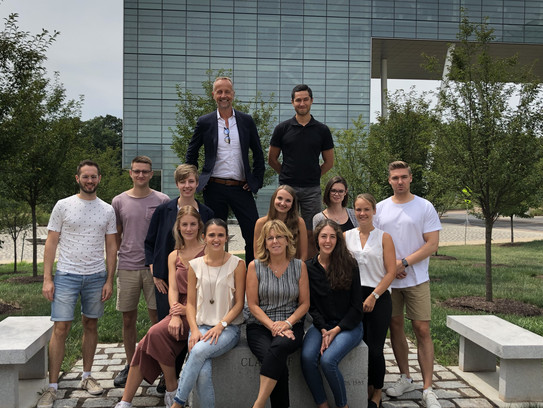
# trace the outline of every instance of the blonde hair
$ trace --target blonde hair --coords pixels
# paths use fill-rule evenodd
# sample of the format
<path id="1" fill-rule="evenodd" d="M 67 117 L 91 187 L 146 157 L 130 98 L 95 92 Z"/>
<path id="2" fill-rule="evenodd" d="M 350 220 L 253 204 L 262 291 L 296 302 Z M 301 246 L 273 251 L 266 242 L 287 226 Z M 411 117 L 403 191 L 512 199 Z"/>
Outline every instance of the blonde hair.
<path id="1" fill-rule="evenodd" d="M 198 223 L 198 229 L 197 238 L 199 242 L 202 242 L 202 233 L 204 225 L 201 219 L 199 212 L 193 207 L 189 205 L 187 205 L 180 208 L 177 215 L 176 220 L 172 229 L 172 234 L 174 238 L 175 242 L 175 249 L 182 249 L 185 245 L 185 241 L 179 229 L 179 225 L 181 220 L 184 216 L 188 215 L 192 216 L 197 219 Z"/>
<path id="2" fill-rule="evenodd" d="M 256 247 L 256 258 L 264 264 L 268 264 L 270 259 L 270 254 L 266 246 L 266 239 L 272 230 L 279 235 L 283 235 L 287 241 L 286 254 L 287 259 L 293 259 L 296 253 L 296 248 L 291 231 L 287 227 L 281 220 L 268 220 L 263 226 L 260 235 L 257 240 Z"/>

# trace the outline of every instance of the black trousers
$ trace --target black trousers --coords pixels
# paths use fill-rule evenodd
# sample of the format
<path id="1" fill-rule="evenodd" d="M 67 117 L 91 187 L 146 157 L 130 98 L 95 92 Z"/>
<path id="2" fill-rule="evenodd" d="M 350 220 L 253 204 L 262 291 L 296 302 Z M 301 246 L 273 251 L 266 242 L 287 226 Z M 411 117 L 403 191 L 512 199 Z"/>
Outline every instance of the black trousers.
<path id="1" fill-rule="evenodd" d="M 247 338 L 248 344 L 252 352 L 261 364 L 260 374 L 278 381 L 271 394 L 270 398 L 271 408 L 287 408 L 290 406 L 289 399 L 288 376 L 287 360 L 288 356 L 302 346 L 304 332 L 303 327 L 303 323 L 298 323 L 294 325 L 293 330 L 295 336 L 295 340 L 279 336 L 273 337 L 270 331 L 262 325 L 253 323 L 247 325 Z"/>
<path id="2" fill-rule="evenodd" d="M 383 389 L 385 373 L 385 360 L 383 351 L 385 342 L 391 319 L 392 305 L 391 296 L 387 289 L 376 302 L 373 311 L 369 313 L 365 312 L 363 323 L 364 332 L 363 339 L 368 347 L 368 385 L 372 386 L 376 389 Z M 375 289 L 370 287 L 362 286 L 363 295 L 362 299 L 366 299 Z"/>
<path id="3" fill-rule="evenodd" d="M 227 221 L 229 207 L 231 208 L 239 224 L 245 243 L 245 260 L 247 265 L 254 259 L 253 241 L 255 224 L 259 217 L 255 201 L 252 192 L 244 190 L 242 186 L 228 186 L 210 181 L 203 190 L 204 203 L 213 210 L 215 217 L 220 218 Z"/>

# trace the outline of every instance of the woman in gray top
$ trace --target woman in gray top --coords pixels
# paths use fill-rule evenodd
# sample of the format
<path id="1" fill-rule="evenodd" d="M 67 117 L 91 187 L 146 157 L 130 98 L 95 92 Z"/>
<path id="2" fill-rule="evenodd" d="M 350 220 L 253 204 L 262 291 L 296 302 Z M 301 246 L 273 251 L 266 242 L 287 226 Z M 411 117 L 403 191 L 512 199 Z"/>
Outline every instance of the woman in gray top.
<path id="1" fill-rule="evenodd" d="M 309 284 L 306 266 L 301 260 L 293 258 L 296 251 L 291 232 L 281 220 L 271 220 L 264 224 L 257 242 L 255 260 L 249 264 L 247 276 L 246 293 L 250 315 L 247 320 L 247 339 L 249 347 L 261 364 L 259 393 L 253 408 L 263 408 L 269 396 L 272 408 L 289 408 L 287 357 L 302 345 L 303 335 L 303 319 L 309 308 Z"/>
<path id="2" fill-rule="evenodd" d="M 340 176 L 335 176 L 330 179 L 326 185 L 323 196 L 323 201 L 327 208 L 321 212 L 317 213 L 313 218 L 313 230 L 315 230 L 318 224 L 325 219 L 330 219 L 336 222 L 340 227 L 343 232 L 358 227 L 358 222 L 354 210 L 350 208 L 346 208 L 348 201 L 348 189 L 346 180 Z"/>

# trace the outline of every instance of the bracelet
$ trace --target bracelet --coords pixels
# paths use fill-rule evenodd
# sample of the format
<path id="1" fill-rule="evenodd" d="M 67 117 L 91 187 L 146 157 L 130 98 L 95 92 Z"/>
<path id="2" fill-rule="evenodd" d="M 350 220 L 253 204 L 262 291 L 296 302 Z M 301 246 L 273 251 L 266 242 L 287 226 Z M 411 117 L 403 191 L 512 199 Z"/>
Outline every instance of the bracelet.
<path id="1" fill-rule="evenodd" d="M 285 320 L 285 321 L 288 325 L 290 328 L 291 329 L 293 329 L 293 325 L 287 320 L 289 319 Z"/>

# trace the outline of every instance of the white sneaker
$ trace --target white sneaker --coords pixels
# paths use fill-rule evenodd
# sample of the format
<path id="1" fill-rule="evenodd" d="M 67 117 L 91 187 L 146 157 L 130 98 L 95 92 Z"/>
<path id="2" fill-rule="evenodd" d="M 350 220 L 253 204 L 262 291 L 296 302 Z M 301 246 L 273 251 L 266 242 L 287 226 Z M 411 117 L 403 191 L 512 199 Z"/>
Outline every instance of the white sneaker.
<path id="1" fill-rule="evenodd" d="M 401 374 L 400 378 L 397 381 L 394 385 L 386 390 L 386 394 L 391 397 L 398 397 L 402 395 L 407 392 L 415 390 L 415 385 L 405 374 Z"/>
<path id="2" fill-rule="evenodd" d="M 428 389 L 424 391 L 423 390 L 422 400 L 423 406 L 427 407 L 428 408 L 441 408 L 441 406 L 436 395 L 431 388 Z"/>
<path id="3" fill-rule="evenodd" d="M 56 391 L 53 387 L 49 387 L 48 389 L 43 392 L 39 399 L 37 404 L 37 408 L 52 408 L 54 403 L 54 401 L 56 398 Z"/>
<path id="4" fill-rule="evenodd" d="M 176 394 L 177 390 L 175 390 L 170 392 L 166 391 L 164 397 L 164 401 L 166 408 L 171 408 L 174 402 L 174 398 Z"/>
<path id="5" fill-rule="evenodd" d="M 89 394 L 94 395 L 101 395 L 103 392 L 103 388 L 91 375 L 84 380 L 81 381 L 80 388 L 87 391 Z"/>

